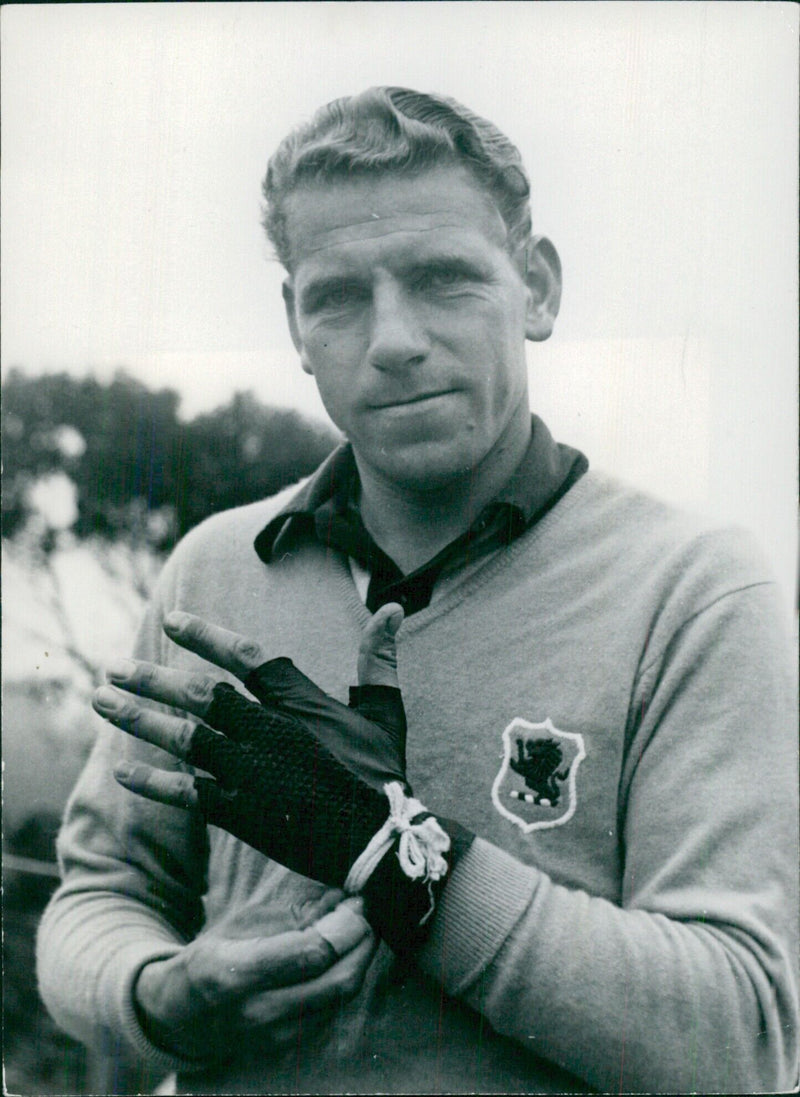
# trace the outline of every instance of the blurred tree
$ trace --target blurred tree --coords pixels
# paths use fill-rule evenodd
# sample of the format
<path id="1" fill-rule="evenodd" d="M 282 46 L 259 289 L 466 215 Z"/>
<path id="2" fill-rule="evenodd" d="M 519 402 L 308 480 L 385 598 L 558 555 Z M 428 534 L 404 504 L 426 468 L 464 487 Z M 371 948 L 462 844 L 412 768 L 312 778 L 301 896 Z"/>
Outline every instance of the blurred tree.
<path id="1" fill-rule="evenodd" d="M 12 370 L 2 385 L 4 622 L 7 648 L 16 658 L 4 661 L 4 751 L 6 758 L 33 760 L 21 802 L 50 802 L 40 791 L 53 786 L 51 760 L 77 773 L 97 727 L 88 716 L 90 691 L 104 679 L 102 664 L 114 650 L 127 650 L 165 551 L 186 531 L 213 512 L 268 496 L 313 470 L 338 441 L 332 429 L 305 422 L 297 413 L 263 406 L 251 393 L 236 394 L 226 406 L 186 423 L 178 417 L 179 397 L 172 389 L 153 391 L 121 371 L 108 383 L 61 374 L 31 378 Z M 37 876 L 28 862 L 53 860 L 52 836 L 63 804 L 52 805 L 56 816 L 26 816 L 17 830 L 9 822 L 4 802 L 4 843 L 17 865 L 4 873 L 4 1067 L 10 1093 L 151 1093 L 160 1077 L 144 1064 L 129 1062 L 122 1052 L 105 1057 L 87 1053 L 55 1028 L 35 994 L 34 928 L 55 880 L 45 869 Z M 25 781 L 25 769 L 15 766 L 15 781 Z"/>
<path id="2" fill-rule="evenodd" d="M 12 369 L 2 387 L 2 418 L 4 463 L 3 530 L 8 537 L 19 532 L 36 509 L 34 493 L 42 483 L 56 487 L 55 474 L 63 474 L 75 485 L 77 514 L 70 526 L 76 537 L 120 538 L 163 551 L 195 524 L 215 511 L 267 496 L 313 470 L 338 440 L 331 429 L 304 421 L 297 412 L 264 406 L 250 393 L 237 393 L 228 405 L 184 424 L 178 417 L 179 395 L 171 389 L 154 391 L 121 371 L 108 384 L 63 373 L 32 378 Z M 50 533 L 40 538 L 46 552 L 54 538 L 52 523 Z"/>
<path id="3" fill-rule="evenodd" d="M 177 418 L 178 394 L 166 389 L 155 393 L 120 371 L 108 385 L 89 377 L 78 379 L 64 373 L 31 378 L 14 369 L 3 384 L 2 426 L 4 459 L 3 534 L 13 537 L 29 519 L 35 484 L 59 471 L 67 475 L 77 487 L 77 512 L 72 530 L 81 538 L 95 533 L 104 537 L 141 536 L 141 501 L 148 511 L 161 509 L 175 493 L 175 455 L 180 446 L 181 426 Z"/>
<path id="4" fill-rule="evenodd" d="M 229 404 L 209 414 L 200 416 L 188 424 L 184 435 L 182 496 L 178 508 L 178 523 L 181 530 L 190 528 L 208 514 L 265 497 L 296 481 L 314 469 L 331 450 L 337 440 L 331 429 L 311 424 L 294 411 L 273 409 L 260 404 L 251 393 L 237 393 Z"/>
<path id="5" fill-rule="evenodd" d="M 178 418 L 179 396 L 171 389 L 154 391 L 121 371 L 108 383 L 63 373 L 32 378 L 12 369 L 2 387 L 4 557 L 22 576 L 36 609 L 26 614 L 26 631 L 45 650 L 55 647 L 71 660 L 73 685 L 83 699 L 102 678 L 102 651 L 86 643 L 88 604 L 75 606 L 73 575 L 79 548 L 87 562 L 84 572 L 98 575 L 91 592 L 94 602 L 104 586 L 108 619 L 125 619 L 127 632 L 133 632 L 164 554 L 185 531 L 216 511 L 267 497 L 313 470 L 338 441 L 332 429 L 307 422 L 297 412 L 264 406 L 250 393 L 237 393 L 227 405 L 185 423 Z"/>

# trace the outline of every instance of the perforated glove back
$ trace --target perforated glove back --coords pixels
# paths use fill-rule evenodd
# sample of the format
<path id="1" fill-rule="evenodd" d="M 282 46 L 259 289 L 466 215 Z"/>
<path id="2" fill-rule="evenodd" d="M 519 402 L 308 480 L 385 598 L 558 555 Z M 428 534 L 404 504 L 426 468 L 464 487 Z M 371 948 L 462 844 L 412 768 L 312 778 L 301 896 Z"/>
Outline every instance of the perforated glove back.
<path id="1" fill-rule="evenodd" d="M 213 777 L 195 777 L 200 811 L 208 822 L 219 826 L 288 868 L 333 887 L 345 888 L 352 867 L 390 816 L 386 788 L 390 784 L 410 795 L 405 773 L 406 722 L 400 689 L 384 686 L 352 687 L 349 708 L 329 696 L 298 670 L 289 659 L 279 658 L 265 663 L 250 674 L 245 684 L 260 703 L 250 701 L 225 682 L 218 685 L 206 715 L 207 726 L 195 730 L 187 760 Z M 397 839 L 358 886 L 364 895 L 368 919 L 397 951 L 413 947 L 424 939 L 437 898 L 455 859 L 470 844 L 473 837 L 457 825 L 438 818 L 436 828 L 445 838 L 438 872 L 423 868 L 416 879 L 409 878 L 409 858 L 404 856 L 405 871 L 398 856 L 409 836 Z M 416 803 L 412 831 L 432 815 Z"/>

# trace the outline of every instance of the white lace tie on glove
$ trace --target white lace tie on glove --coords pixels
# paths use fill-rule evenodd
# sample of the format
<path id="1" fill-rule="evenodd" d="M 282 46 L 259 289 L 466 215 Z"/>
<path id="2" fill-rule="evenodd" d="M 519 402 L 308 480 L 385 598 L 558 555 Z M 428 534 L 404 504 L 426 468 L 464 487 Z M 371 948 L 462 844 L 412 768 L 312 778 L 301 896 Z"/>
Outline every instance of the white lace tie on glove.
<path id="1" fill-rule="evenodd" d="M 428 814 L 418 823 L 411 820 L 428 811 L 421 802 L 405 795 L 402 785 L 398 782 L 384 784 L 384 791 L 389 801 L 389 816 L 351 867 L 343 886 L 350 895 L 360 892 L 377 866 L 399 835 L 397 856 L 404 874 L 411 879 L 423 879 L 427 884 L 432 905 L 419 924 L 424 924 L 433 912 L 435 904 L 431 884 L 446 875 L 449 866 L 443 855 L 450 849 L 450 838 L 433 816 Z"/>

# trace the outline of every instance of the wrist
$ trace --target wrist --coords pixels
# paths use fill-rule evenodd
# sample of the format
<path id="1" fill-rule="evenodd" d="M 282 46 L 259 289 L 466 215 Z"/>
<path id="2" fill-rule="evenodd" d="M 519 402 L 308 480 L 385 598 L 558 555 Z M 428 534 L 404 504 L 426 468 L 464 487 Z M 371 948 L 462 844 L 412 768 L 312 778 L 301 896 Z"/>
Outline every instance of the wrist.
<path id="1" fill-rule="evenodd" d="M 361 893 L 364 899 L 366 917 L 376 931 L 396 953 L 408 955 L 422 946 L 430 933 L 442 893 L 446 887 L 456 863 L 471 846 L 475 836 L 455 821 L 434 817 L 451 842 L 444 856 L 447 866 L 446 871 L 438 879 L 412 878 L 404 872 L 398 853 L 398 842 L 385 854 L 364 885 Z"/>
<path id="2" fill-rule="evenodd" d="M 139 1025 L 151 1044 L 168 1055 L 192 1059 L 201 1057 L 192 1040 L 186 1041 L 187 1034 L 191 1037 L 192 1027 L 186 1024 L 180 1004 L 181 975 L 172 959 L 161 959 L 151 961 L 143 966 L 133 986 L 133 996 L 134 1008 Z M 183 1041 L 177 1035 L 183 1033 Z"/>

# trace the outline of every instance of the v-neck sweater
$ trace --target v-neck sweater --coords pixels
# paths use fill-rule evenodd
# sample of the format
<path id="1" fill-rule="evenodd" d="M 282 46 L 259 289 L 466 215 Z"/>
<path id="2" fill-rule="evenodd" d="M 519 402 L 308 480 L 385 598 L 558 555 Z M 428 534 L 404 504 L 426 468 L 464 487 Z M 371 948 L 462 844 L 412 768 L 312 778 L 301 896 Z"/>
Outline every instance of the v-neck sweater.
<path id="1" fill-rule="evenodd" d="M 795 1084 L 797 995 L 797 786 L 793 678 L 774 584 L 745 534 L 708 530 L 688 517 L 591 470 L 535 525 L 508 545 L 439 581 L 430 604 L 404 622 L 398 635 L 398 671 L 408 717 L 408 775 L 418 800 L 478 835 L 445 889 L 429 940 L 413 967 L 400 967 L 382 944 L 358 994 L 325 1019 L 301 1018 L 292 1039 L 278 1047 L 254 1035 L 222 1065 L 183 1062 L 152 1046 L 136 1020 L 132 988 L 142 964 L 171 954 L 202 929 L 227 920 L 236 933 L 273 934 L 308 924 L 325 904 L 325 888 L 285 870 L 216 828 L 203 828 L 189 814 L 143 801 L 115 785 L 111 765 L 123 754 L 173 765 L 167 755 L 105 728 L 70 801 L 59 847 L 65 880 L 42 920 L 39 963 L 42 993 L 56 1020 L 80 1039 L 109 1047 L 118 1040 L 179 1073 L 179 1093 L 396 1092 L 777 1091 Z M 257 640 L 268 657 L 286 655 L 324 689 L 344 701 L 354 676 L 360 635 L 368 617 L 343 554 L 307 538 L 286 541 L 268 566 L 253 553 L 253 538 L 290 495 L 215 516 L 187 536 L 167 563 L 140 633 L 136 656 L 180 668 L 197 668 L 200 660 L 166 641 L 160 625 L 166 611 L 183 609 Z M 561 760 L 533 793 L 514 769 L 541 743 L 555 743 Z"/>

